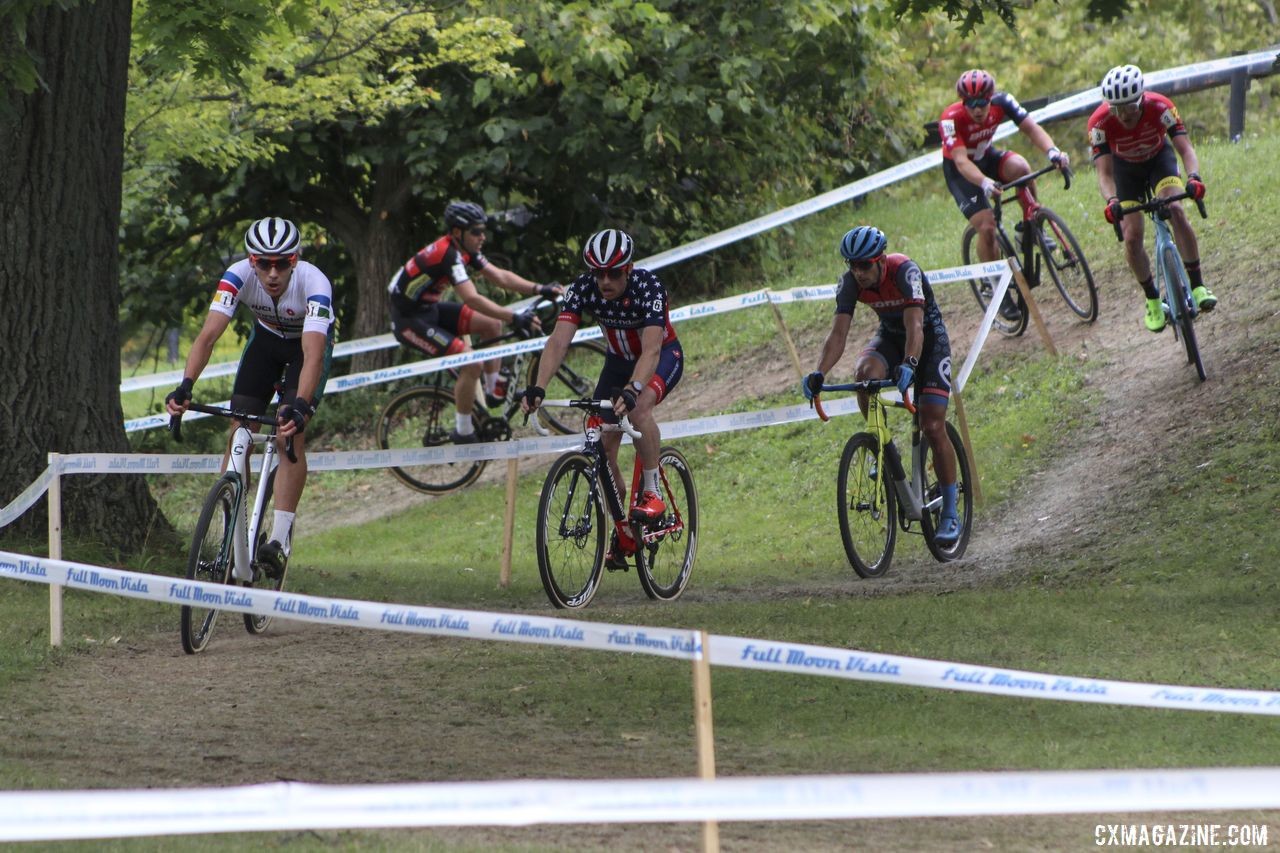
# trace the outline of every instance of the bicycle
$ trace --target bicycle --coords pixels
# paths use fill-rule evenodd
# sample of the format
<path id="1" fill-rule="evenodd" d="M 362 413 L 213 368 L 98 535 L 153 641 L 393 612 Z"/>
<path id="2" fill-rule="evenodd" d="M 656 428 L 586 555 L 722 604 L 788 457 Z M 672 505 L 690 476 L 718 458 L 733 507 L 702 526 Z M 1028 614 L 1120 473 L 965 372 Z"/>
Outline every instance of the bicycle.
<path id="1" fill-rule="evenodd" d="M 257 560 L 258 550 L 267 542 L 264 522 L 273 512 L 274 480 L 278 465 L 275 437 L 277 423 L 275 417 L 190 402 L 189 410 L 240 421 L 231 439 L 228 468 L 207 494 L 197 521 L 187 561 L 186 579 L 234 586 L 238 584 L 248 587 L 264 582 L 264 588 L 280 591 L 284 586 L 287 564 L 276 577 L 273 567 Z M 206 647 L 213 633 L 219 613 L 216 605 L 224 600 L 197 596 L 200 604 L 182 605 L 180 618 L 182 646 L 187 654 L 198 654 Z M 251 510 L 246 500 L 249 484 L 249 462 L 253 446 L 263 444 L 264 455 Z M 263 634 L 271 622 L 271 616 L 243 614 L 244 624 L 249 634 Z M 170 429 L 176 441 L 181 441 L 181 417 L 171 417 Z M 247 423 L 269 426 L 269 432 L 261 435 L 248 428 Z M 291 461 L 296 462 L 291 439 L 286 442 L 285 452 Z M 252 580 L 240 580 L 237 575 L 251 575 Z"/>
<path id="2" fill-rule="evenodd" d="M 596 594 L 605 567 L 606 511 L 613 524 L 613 534 L 628 532 L 637 547 L 634 555 L 640 584 L 651 600 L 674 601 L 685 589 L 693 567 L 697 545 L 699 516 L 696 489 L 688 460 L 675 448 L 663 447 L 660 452 L 660 482 L 666 510 L 658 519 L 644 522 L 631 520 L 600 439 L 604 432 L 622 431 L 637 439 L 640 435 L 625 417 L 620 424 L 605 423 L 600 415 L 614 411 L 611 401 L 588 399 L 544 400 L 543 407 L 568 407 L 585 411 L 584 446 L 557 457 L 548 472 L 539 500 L 536 533 L 538 564 L 544 590 L 555 608 L 584 608 Z M 637 452 L 631 490 L 633 500 L 640 492 L 642 466 Z M 626 571 L 630 565 L 609 566 L 610 571 Z"/>
<path id="3" fill-rule="evenodd" d="M 1057 168 L 1051 165 L 1000 186 L 1000 192 L 992 197 L 992 208 L 996 224 L 997 246 L 1014 270 L 1022 272 L 1029 288 L 1038 287 L 1043 273 L 1047 272 L 1068 307 L 1083 321 L 1093 323 L 1098 315 L 1097 289 L 1090 269 L 1078 242 L 1062 218 L 1046 205 L 1037 204 L 1030 218 L 1022 221 L 1021 246 L 1017 248 L 1001 222 L 1003 205 L 1016 199 L 1016 194 L 1004 195 Z M 1015 337 L 1023 334 L 1028 324 L 1028 313 L 1024 296 L 1018 288 L 1011 288 L 992 325 L 1005 336 Z M 969 280 L 973 293 L 984 313 L 990 302 L 997 279 L 981 278 Z M 962 255 L 964 264 L 977 263 L 976 230 L 970 224 L 962 236 Z M 1072 176 L 1071 170 L 1064 170 L 1064 189 L 1069 189 Z"/>
<path id="4" fill-rule="evenodd" d="M 453 387 L 459 373 L 457 369 L 436 372 L 428 382 L 405 389 L 390 400 L 379 416 L 376 432 L 379 447 L 383 450 L 434 447 L 450 444 L 457 421 Z M 527 385 L 535 384 L 541 351 L 507 356 L 502 359 L 499 379 L 506 384 L 506 399 L 489 399 L 478 391 L 472 418 L 479 442 L 509 441 L 513 434 L 511 422 L 519 412 L 519 400 L 514 392 L 524 375 Z M 438 495 L 468 486 L 479 478 L 489 460 L 469 460 L 459 462 L 391 467 L 390 472 L 404 484 L 420 492 Z M 603 363 L 605 347 L 600 339 L 592 339 L 571 345 L 562 364 L 548 385 L 548 390 L 580 396 L 592 392 Z M 478 343 L 477 350 L 520 337 L 520 333 L 513 331 Z M 548 417 L 551 427 L 562 434 L 577 432 L 577 426 Z M 543 308 L 557 304 L 550 299 L 536 303 Z"/>
<path id="5" fill-rule="evenodd" d="M 1189 198 L 1194 199 L 1201 217 L 1208 218 L 1203 200 L 1197 199 L 1184 191 L 1178 194 L 1150 199 L 1141 204 L 1124 207 L 1124 215 L 1147 212 L 1155 227 L 1155 275 L 1157 290 L 1161 294 L 1169 324 L 1173 327 L 1175 339 L 1183 342 L 1189 364 L 1194 364 L 1200 381 L 1205 381 L 1206 373 L 1193 325 L 1200 312 L 1191 295 L 1191 289 L 1184 265 L 1168 224 L 1171 215 L 1168 209 L 1172 203 Z M 1119 221 L 1112 223 L 1118 240 L 1123 242 L 1123 232 Z"/>
<path id="6" fill-rule="evenodd" d="M 898 529 L 911 534 L 913 522 L 920 522 L 920 533 L 932 555 L 940 562 L 954 561 L 964 555 L 972 529 L 971 472 L 965 448 L 954 425 L 946 423 L 947 434 L 956 454 L 960 537 L 951 545 L 940 544 L 935 537 L 942 510 L 942 491 L 932 464 L 929 442 L 921 430 L 919 414 L 909 398 L 890 402 L 883 399 L 880 392 L 897 386 L 892 379 L 824 385 L 822 391 L 867 392 L 868 400 L 866 419 L 870 429 L 851 436 L 843 451 L 837 478 L 837 508 L 844 550 L 855 572 L 864 579 L 885 575 L 892 561 Z M 912 414 L 911 469 L 908 473 L 888 427 L 887 410 L 890 406 L 905 408 Z M 823 422 L 829 419 L 816 394 L 812 403 Z M 888 482 L 881 472 L 889 472 Z"/>

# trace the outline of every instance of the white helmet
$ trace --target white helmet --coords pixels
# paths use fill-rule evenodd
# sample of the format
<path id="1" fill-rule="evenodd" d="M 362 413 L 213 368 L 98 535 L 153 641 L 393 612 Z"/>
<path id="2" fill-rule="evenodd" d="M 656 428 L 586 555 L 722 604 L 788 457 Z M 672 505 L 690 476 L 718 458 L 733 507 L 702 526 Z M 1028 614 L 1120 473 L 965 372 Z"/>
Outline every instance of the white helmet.
<path id="1" fill-rule="evenodd" d="M 245 247 L 249 254 L 256 255 L 291 255 L 299 252 L 300 236 L 298 227 L 288 220 L 276 217 L 269 217 L 257 221 L 250 226 L 245 235 Z"/>
<path id="2" fill-rule="evenodd" d="M 1112 68 L 1103 79 L 1101 86 L 1101 92 L 1104 99 L 1111 105 L 1122 105 L 1134 103 L 1140 100 L 1144 92 L 1144 82 L 1141 70 L 1136 65 L 1124 65 Z"/>
<path id="3" fill-rule="evenodd" d="M 631 262 L 634 244 L 632 238 L 624 232 L 614 229 L 606 229 L 591 236 L 584 247 L 583 256 L 586 266 L 592 270 L 611 269 L 624 266 Z"/>

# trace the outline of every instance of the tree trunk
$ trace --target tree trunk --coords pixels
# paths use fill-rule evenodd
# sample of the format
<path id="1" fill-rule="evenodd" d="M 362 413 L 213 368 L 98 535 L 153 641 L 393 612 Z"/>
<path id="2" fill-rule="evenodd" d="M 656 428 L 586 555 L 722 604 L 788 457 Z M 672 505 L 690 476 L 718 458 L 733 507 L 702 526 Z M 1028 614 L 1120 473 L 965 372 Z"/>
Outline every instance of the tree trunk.
<path id="1" fill-rule="evenodd" d="M 3 223 L 0 244 L 0 440 L 8 458 L 0 471 L 0 502 L 10 501 L 47 466 L 47 452 L 128 452 L 119 394 L 120 371 L 118 251 L 125 100 L 130 42 L 131 0 L 99 0 L 64 11 L 47 7 L 34 12 L 26 32 L 44 86 L 29 96 L 12 98 L 16 110 L 0 120 L 0 213 Z M 63 497 L 64 529 L 71 539 L 98 543 L 116 551 L 132 551 L 141 545 L 158 512 L 140 476 L 76 475 L 65 478 Z M 17 523 L 22 532 L 39 535 L 45 523 L 37 506 Z"/>

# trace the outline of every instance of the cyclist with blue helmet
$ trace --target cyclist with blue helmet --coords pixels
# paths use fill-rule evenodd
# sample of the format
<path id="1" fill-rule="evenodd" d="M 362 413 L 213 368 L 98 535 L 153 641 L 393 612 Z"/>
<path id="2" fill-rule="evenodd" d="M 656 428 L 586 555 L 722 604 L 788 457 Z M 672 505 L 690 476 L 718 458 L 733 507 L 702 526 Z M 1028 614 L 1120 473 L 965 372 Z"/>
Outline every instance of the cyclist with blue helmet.
<path id="1" fill-rule="evenodd" d="M 892 375 L 904 397 L 915 385 L 922 429 L 934 450 L 934 462 L 943 492 L 943 510 L 935 539 L 946 545 L 957 540 L 960 530 L 957 512 L 957 461 L 946 430 L 945 418 L 951 387 L 951 356 L 947 331 L 930 286 L 920 267 L 905 254 L 886 253 L 887 239 L 880 229 L 864 225 L 849 230 L 841 240 L 839 250 L 848 267 L 839 280 L 833 326 L 825 341 L 816 368 L 802 383 L 802 393 L 809 401 L 821 390 L 826 375 L 843 356 L 856 304 L 867 304 L 879 317 L 879 328 L 859 355 L 855 371 L 856 381 L 883 379 Z M 865 417 L 868 406 L 865 393 L 858 400 Z"/>

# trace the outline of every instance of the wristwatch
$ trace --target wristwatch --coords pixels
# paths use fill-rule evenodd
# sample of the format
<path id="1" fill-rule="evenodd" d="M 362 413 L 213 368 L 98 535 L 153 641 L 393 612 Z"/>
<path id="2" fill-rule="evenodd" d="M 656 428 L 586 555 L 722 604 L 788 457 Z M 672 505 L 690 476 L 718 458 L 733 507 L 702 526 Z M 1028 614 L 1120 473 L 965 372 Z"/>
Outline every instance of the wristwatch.
<path id="1" fill-rule="evenodd" d="M 632 380 L 628 386 L 635 394 L 639 395 L 644 390 L 644 385 L 638 381 Z"/>
<path id="2" fill-rule="evenodd" d="M 906 364 L 914 370 L 917 368 L 919 363 L 917 358 L 913 356 L 906 356 L 904 359 L 904 363 Z"/>

